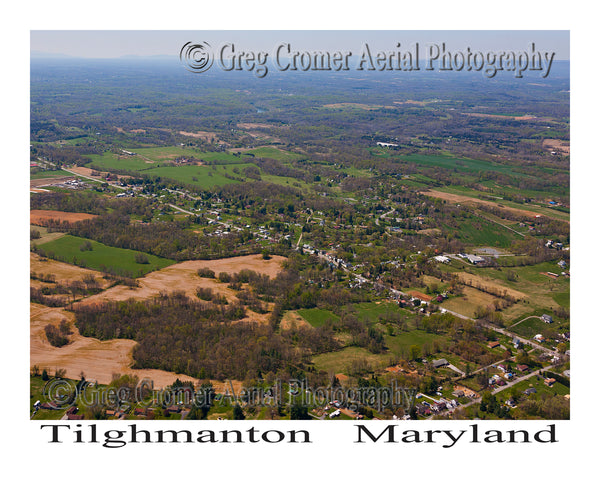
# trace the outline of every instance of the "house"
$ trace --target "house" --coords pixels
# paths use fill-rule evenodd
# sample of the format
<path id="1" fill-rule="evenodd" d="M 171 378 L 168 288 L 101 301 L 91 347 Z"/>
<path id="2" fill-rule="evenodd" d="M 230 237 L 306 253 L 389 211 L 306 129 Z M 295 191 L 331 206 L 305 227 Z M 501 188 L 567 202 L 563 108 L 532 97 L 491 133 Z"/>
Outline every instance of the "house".
<path id="1" fill-rule="evenodd" d="M 462 390 L 454 390 L 452 393 L 452 395 L 458 398 L 464 397 L 465 395 L 464 391 Z"/>
<path id="2" fill-rule="evenodd" d="M 516 366 L 517 370 L 518 370 L 523 373 L 529 371 L 529 366 L 522 364 L 520 364 Z"/>
<path id="3" fill-rule="evenodd" d="M 180 413 L 182 409 L 181 408 L 179 405 L 170 405 L 166 410 L 170 413 Z"/>
<path id="4" fill-rule="evenodd" d="M 514 376 L 511 372 L 506 372 L 504 375 L 504 376 L 507 380 L 511 380 Z"/>
<path id="5" fill-rule="evenodd" d="M 553 317 L 547 314 L 543 314 L 542 313 L 541 318 L 544 322 L 549 324 L 552 323 L 553 323 Z"/>
<path id="6" fill-rule="evenodd" d="M 504 373 L 506 373 L 508 369 L 506 365 L 502 364 L 498 364 L 500 365 L 497 365 L 497 368 Z"/>
<path id="7" fill-rule="evenodd" d="M 489 342 L 488 345 L 489 348 L 495 348 L 500 346 L 500 343 L 497 341 L 493 341 L 495 342 Z"/>
<path id="8" fill-rule="evenodd" d="M 565 260 L 563 259 L 558 262 L 558 266 L 563 269 L 566 268 L 567 264 Z"/>
<path id="9" fill-rule="evenodd" d="M 342 412 L 338 409 L 333 412 L 329 414 L 329 415 L 330 418 L 334 418 L 340 415 L 341 413 Z"/>
<path id="10" fill-rule="evenodd" d="M 432 364 L 434 368 L 438 368 L 443 367 L 449 365 L 449 362 L 445 359 L 443 359 L 433 360 Z"/>
<path id="11" fill-rule="evenodd" d="M 519 348 L 519 347 L 521 343 L 519 338 L 515 337 L 512 341 L 513 345 L 515 348 Z"/>
<path id="12" fill-rule="evenodd" d="M 450 263 L 450 258 L 443 255 L 439 255 L 432 258 L 438 262 L 444 263 L 446 264 Z"/>
<path id="13" fill-rule="evenodd" d="M 463 256 L 473 264 L 477 265 L 485 262 L 485 260 L 483 257 L 475 255 L 470 254 L 466 254 Z"/>
<path id="14" fill-rule="evenodd" d="M 537 391 L 535 388 L 529 388 L 524 391 L 524 394 L 529 396 L 530 395 L 538 392 Z"/>
<path id="15" fill-rule="evenodd" d="M 545 379 L 544 380 L 544 384 L 549 387 L 552 387 L 556 380 L 555 378 L 547 378 Z"/>
<path id="16" fill-rule="evenodd" d="M 67 416 L 67 420 L 75 420 L 77 421 L 82 420 L 84 419 L 84 415 L 80 414 L 71 414 L 67 413 L 66 418 Z"/>
<path id="17" fill-rule="evenodd" d="M 533 337 L 534 339 L 535 340 L 540 342 L 544 342 L 545 338 L 541 334 L 537 334 Z"/>

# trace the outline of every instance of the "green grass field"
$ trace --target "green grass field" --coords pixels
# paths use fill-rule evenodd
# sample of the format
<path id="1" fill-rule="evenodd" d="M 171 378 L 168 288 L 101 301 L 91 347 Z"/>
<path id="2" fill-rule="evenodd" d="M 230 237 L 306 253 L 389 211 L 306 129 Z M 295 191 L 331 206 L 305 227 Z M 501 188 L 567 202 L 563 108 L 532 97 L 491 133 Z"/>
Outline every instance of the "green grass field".
<path id="1" fill-rule="evenodd" d="M 352 362 L 358 360 L 364 360 L 369 364 L 371 368 L 378 369 L 384 367 L 389 359 L 389 355 L 373 354 L 364 348 L 352 346 L 338 351 L 326 353 L 314 356 L 312 360 L 316 367 L 327 372 L 342 373 L 350 373 Z"/>
<path id="2" fill-rule="evenodd" d="M 145 264 L 136 263 L 135 258 L 139 252 L 131 250 L 107 246 L 95 241 L 69 235 L 66 235 L 57 239 L 44 244 L 40 248 L 48 255 L 52 255 L 58 260 L 80 265 L 92 269 L 101 271 L 110 270 L 118 274 L 136 277 L 142 276 L 151 271 L 166 267 L 175 263 L 175 261 L 144 253 L 149 263 Z M 87 242 L 91 244 L 92 250 L 81 251 L 80 247 Z"/>
<path id="3" fill-rule="evenodd" d="M 476 246 L 508 247 L 516 240 L 520 237 L 509 230 L 495 223 L 486 220 L 480 217 L 468 218 L 459 221 L 459 227 L 456 229 L 449 229 L 442 226 L 442 231 L 446 231 L 449 233 L 455 233 L 457 237 L 465 243 Z"/>
<path id="4" fill-rule="evenodd" d="M 371 153 L 379 156 L 396 157 L 404 161 L 417 164 L 422 166 L 443 168 L 472 173 L 482 171 L 487 172 L 487 171 L 503 173 L 518 176 L 525 176 L 522 173 L 513 171 L 513 167 L 506 165 L 487 161 L 456 157 L 450 154 L 434 155 L 413 154 L 409 155 L 394 155 L 392 151 L 387 150 L 382 147 L 371 148 Z"/>
<path id="5" fill-rule="evenodd" d="M 314 308 L 312 309 L 304 309 L 298 310 L 298 314 L 302 316 L 310 325 L 314 327 L 318 327 L 322 326 L 329 320 L 335 323 L 341 319 L 336 315 L 327 310 L 318 308 Z"/>
<path id="6" fill-rule="evenodd" d="M 285 151 L 272 147 L 261 147 L 249 150 L 244 154 L 251 153 L 256 157 L 269 158 L 277 160 L 293 160 L 303 158 L 305 158 L 301 155 L 296 153 Z"/>

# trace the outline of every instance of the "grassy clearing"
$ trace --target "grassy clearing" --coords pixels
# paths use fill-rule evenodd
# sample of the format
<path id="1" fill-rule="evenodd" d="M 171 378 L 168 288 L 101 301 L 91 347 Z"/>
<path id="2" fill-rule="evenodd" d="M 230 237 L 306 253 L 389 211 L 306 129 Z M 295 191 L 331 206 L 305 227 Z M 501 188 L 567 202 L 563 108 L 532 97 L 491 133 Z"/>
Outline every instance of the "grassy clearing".
<path id="1" fill-rule="evenodd" d="M 313 309 L 304 309 L 298 310 L 298 314 L 304 318 L 310 325 L 316 328 L 325 325 L 329 321 L 336 323 L 341 319 L 336 315 L 327 310 L 318 308 Z"/>
<path id="2" fill-rule="evenodd" d="M 250 153 L 259 158 L 269 158 L 277 160 L 294 160 L 304 158 L 303 155 L 287 151 L 281 150 L 277 148 L 271 147 L 261 147 L 253 149 L 243 152 L 246 154 Z"/>
<path id="3" fill-rule="evenodd" d="M 222 173 L 231 174 L 231 166 L 218 166 L 214 171 L 212 167 L 188 165 L 183 166 L 161 167 L 153 168 L 144 172 L 144 173 L 154 177 L 158 177 L 167 178 L 184 183 L 209 188 L 215 186 L 219 186 L 231 183 L 236 183 L 239 181 L 227 178 Z"/>
<path id="4" fill-rule="evenodd" d="M 65 235 L 65 233 L 59 232 L 52 232 L 50 233 L 46 227 L 30 225 L 30 230 L 34 231 L 34 230 L 40 233 L 41 237 L 38 239 L 31 240 L 31 243 L 35 245 L 40 245 L 57 239 Z"/>
<path id="5" fill-rule="evenodd" d="M 512 166 L 482 160 L 478 160 L 466 158 L 461 158 L 450 154 L 434 155 L 423 155 L 419 154 L 407 155 L 394 155 L 389 152 L 387 156 L 396 157 L 402 160 L 422 166 L 451 169 L 459 171 L 468 172 L 488 171 L 504 173 L 509 175 L 524 176 L 524 174 L 513 171 Z M 379 156 L 386 155 L 380 152 L 381 149 L 372 149 L 372 152 L 376 151 Z"/>
<path id="6" fill-rule="evenodd" d="M 407 353 L 412 345 L 417 345 L 421 347 L 426 344 L 431 343 L 438 340 L 441 344 L 445 344 L 448 339 L 444 336 L 426 332 L 421 330 L 413 330 L 411 331 L 398 333 L 393 336 L 385 335 L 385 344 L 388 349 L 389 353 L 400 356 L 404 353 Z"/>
<path id="7" fill-rule="evenodd" d="M 313 362 L 318 369 L 329 372 L 349 374 L 352 367 L 353 362 L 359 360 L 364 360 L 369 364 L 372 369 L 378 369 L 386 366 L 390 356 L 373 354 L 364 348 L 351 346 L 353 347 L 347 347 L 338 351 L 321 354 L 313 357 Z"/>
<path id="8" fill-rule="evenodd" d="M 91 168 L 104 171 L 109 170 L 119 170 L 140 171 L 152 168 L 152 164 L 147 163 L 143 158 L 135 156 L 121 155 L 110 152 L 106 152 L 101 155 L 94 154 L 86 156 L 92 160 L 88 166 Z"/>
<path id="9" fill-rule="evenodd" d="M 62 237 L 44 244 L 40 247 L 47 255 L 68 263 L 76 264 L 92 269 L 102 271 L 109 270 L 115 273 L 136 277 L 142 276 L 151 271 L 163 268 L 176 263 L 175 261 L 143 253 L 149 263 L 141 264 L 136 262 L 136 257 L 141 252 L 108 246 L 95 241 L 69 235 Z M 88 242 L 92 249 L 82 251 L 80 247 Z"/>
<path id="10" fill-rule="evenodd" d="M 481 246 L 504 247 L 508 247 L 519 237 L 514 233 L 495 223 L 487 221 L 480 217 L 468 218 L 460 222 L 459 228 L 450 230 L 444 229 L 448 231 L 444 233 L 455 233 L 458 238 L 467 244 Z"/>

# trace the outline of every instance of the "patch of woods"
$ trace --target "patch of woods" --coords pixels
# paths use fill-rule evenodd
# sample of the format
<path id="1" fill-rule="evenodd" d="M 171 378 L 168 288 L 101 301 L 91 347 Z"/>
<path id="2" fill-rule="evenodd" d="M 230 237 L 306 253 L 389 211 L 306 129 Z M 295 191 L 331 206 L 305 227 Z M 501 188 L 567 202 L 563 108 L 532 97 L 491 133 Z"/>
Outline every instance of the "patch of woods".
<path id="1" fill-rule="evenodd" d="M 63 319 L 58 326 L 51 324 L 46 325 L 44 329 L 45 334 L 50 344 L 55 347 L 61 347 L 69 343 L 69 337 L 72 333 L 71 329 L 67 321 Z"/>
<path id="2" fill-rule="evenodd" d="M 56 281 L 54 274 L 38 274 L 32 271 L 29 277 L 33 280 L 38 280 L 47 284 L 40 287 L 30 287 L 30 302 L 39 303 L 51 307 L 61 307 L 67 305 L 70 301 L 74 301 L 79 298 L 99 293 L 102 289 L 96 277 L 92 274 L 86 274 L 82 280 L 76 280 L 62 283 Z"/>
<path id="3" fill-rule="evenodd" d="M 133 352 L 135 367 L 162 369 L 199 378 L 245 378 L 249 371 L 255 376 L 262 372 L 277 372 L 291 362 L 296 363 L 301 359 L 300 354 L 289 338 L 276 334 L 271 326 L 237 321 L 245 316 L 244 307 L 239 303 L 224 305 L 195 301 L 180 293 L 176 292 L 150 300 L 141 301 L 110 302 L 99 305 L 80 305 L 75 307 L 76 323 L 82 335 L 95 337 L 104 340 L 114 338 L 128 338 L 139 342 Z"/>

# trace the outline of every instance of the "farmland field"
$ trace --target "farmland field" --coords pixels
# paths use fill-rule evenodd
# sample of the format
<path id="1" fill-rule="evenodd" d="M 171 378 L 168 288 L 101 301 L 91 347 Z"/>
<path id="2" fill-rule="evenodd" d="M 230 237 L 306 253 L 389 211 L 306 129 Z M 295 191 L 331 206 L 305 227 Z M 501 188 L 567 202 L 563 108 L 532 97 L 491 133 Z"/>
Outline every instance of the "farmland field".
<path id="1" fill-rule="evenodd" d="M 62 237 L 44 244 L 40 248 L 45 254 L 65 262 L 78 264 L 95 270 L 110 271 L 128 276 L 139 277 L 153 270 L 160 269 L 176 262 L 171 260 L 144 253 L 148 263 L 141 264 L 136 262 L 136 256 L 141 252 L 107 246 L 95 241 L 69 235 Z M 91 250 L 81 249 L 84 244 L 91 245 Z"/>

